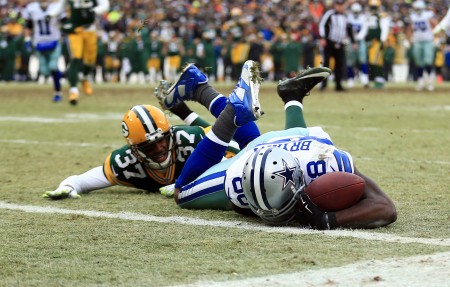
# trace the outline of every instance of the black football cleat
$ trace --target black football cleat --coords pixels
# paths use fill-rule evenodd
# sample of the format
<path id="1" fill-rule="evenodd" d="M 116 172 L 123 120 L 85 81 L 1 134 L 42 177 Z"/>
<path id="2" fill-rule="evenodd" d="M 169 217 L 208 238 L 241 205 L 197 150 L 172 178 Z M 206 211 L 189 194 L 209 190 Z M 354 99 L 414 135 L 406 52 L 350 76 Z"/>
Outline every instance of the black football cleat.
<path id="1" fill-rule="evenodd" d="M 323 80 L 330 76 L 332 72 L 331 69 L 324 67 L 318 67 L 316 68 L 309 68 L 305 70 L 296 76 L 279 82 L 277 86 L 277 90 L 278 94 L 282 99 L 285 103 L 291 100 L 296 100 L 301 102 L 305 96 L 308 96 L 311 89 Z"/>

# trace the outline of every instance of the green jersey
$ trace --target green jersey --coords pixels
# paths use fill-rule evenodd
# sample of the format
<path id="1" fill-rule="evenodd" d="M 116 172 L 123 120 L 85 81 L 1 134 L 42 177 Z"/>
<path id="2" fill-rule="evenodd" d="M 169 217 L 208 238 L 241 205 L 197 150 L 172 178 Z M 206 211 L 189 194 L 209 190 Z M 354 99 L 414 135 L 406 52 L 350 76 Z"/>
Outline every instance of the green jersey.
<path id="1" fill-rule="evenodd" d="M 97 0 L 66 0 L 70 7 L 70 15 L 68 20 L 62 25 L 63 31 L 68 32 L 72 32 L 75 28 L 80 27 L 86 27 L 91 25 L 95 22 L 96 16 L 95 12 L 92 9 L 98 5 Z"/>
<path id="2" fill-rule="evenodd" d="M 174 183 L 176 179 L 179 175 L 187 159 L 194 150 L 197 145 L 205 135 L 204 128 L 197 126 L 173 126 L 171 129 L 175 146 L 171 156 L 172 156 L 175 162 L 164 171 L 152 169 L 137 160 L 130 148 L 128 144 L 112 152 L 106 159 L 103 166 L 103 170 L 107 179 L 113 184 L 136 187 L 137 188 L 153 192 L 157 192 L 160 187 Z"/>

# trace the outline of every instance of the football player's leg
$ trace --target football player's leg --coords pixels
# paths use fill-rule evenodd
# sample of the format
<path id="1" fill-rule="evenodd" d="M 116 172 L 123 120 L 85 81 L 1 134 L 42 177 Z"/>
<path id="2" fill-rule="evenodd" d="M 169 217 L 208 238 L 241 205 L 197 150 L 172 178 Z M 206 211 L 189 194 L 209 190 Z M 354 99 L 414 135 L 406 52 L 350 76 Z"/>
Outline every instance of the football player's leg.
<path id="1" fill-rule="evenodd" d="M 47 52 L 41 52 L 37 51 L 37 55 L 39 63 L 39 74 L 45 77 L 46 79 L 50 74 L 49 61 Z"/>
<path id="2" fill-rule="evenodd" d="M 424 87 L 425 83 L 424 76 L 424 56 L 422 53 L 422 47 L 421 43 L 414 43 L 413 48 L 412 46 L 413 51 L 413 55 L 414 61 L 416 68 L 417 83 L 416 90 L 421 91 Z"/>
<path id="3" fill-rule="evenodd" d="M 434 90 L 434 81 L 435 81 L 433 73 L 435 56 L 436 52 L 436 49 L 433 43 L 434 42 L 424 42 L 423 45 L 424 45 L 423 50 L 424 48 L 424 70 L 427 74 L 427 88 L 430 92 Z"/>
<path id="4" fill-rule="evenodd" d="M 198 178 L 191 183 L 181 187 L 175 194 L 175 200 L 180 208 L 195 209 L 216 209 L 229 210 L 231 209 L 229 201 L 224 190 L 224 181 L 227 168 L 229 167 L 233 160 L 232 159 L 220 162 L 209 169 Z"/>
<path id="5" fill-rule="evenodd" d="M 53 80 L 54 94 L 54 99 L 53 97 L 54 102 L 57 102 L 61 100 L 61 79 L 62 75 L 60 71 L 58 69 L 58 60 L 61 54 L 61 46 L 59 43 L 54 50 L 50 53 L 49 58 L 49 67 L 51 75 Z"/>
<path id="6" fill-rule="evenodd" d="M 277 90 L 278 94 L 285 104 L 285 127 L 286 129 L 294 127 L 306 127 L 306 123 L 303 116 L 303 106 L 302 102 L 304 97 L 309 95 L 312 88 L 329 77 L 331 70 L 325 67 L 319 67 L 317 68 L 310 68 L 297 75 L 296 77 L 285 80 L 278 83 Z"/>
<path id="7" fill-rule="evenodd" d="M 227 104 L 228 100 L 224 95 L 219 93 L 212 87 L 208 84 L 204 84 L 206 85 L 199 86 L 195 92 L 194 97 L 208 109 L 214 117 L 218 118 L 220 114 L 225 108 Z M 234 139 L 239 145 L 241 149 L 247 145 L 251 141 L 259 136 L 260 136 L 260 132 L 255 122 L 248 122 L 242 126 L 238 127 L 233 137 Z"/>
<path id="8" fill-rule="evenodd" d="M 97 37 L 95 31 L 83 31 L 83 48 L 84 46 L 83 55 L 83 78 L 82 82 L 83 92 L 87 95 L 92 95 L 93 91 L 89 78 L 91 77 L 91 73 L 95 66 L 97 54 Z"/>
<path id="9" fill-rule="evenodd" d="M 206 76 L 194 65 L 190 65 L 183 70 L 178 80 L 178 85 L 172 85 L 166 81 L 161 81 L 159 85 L 155 90 L 155 95 L 163 108 L 164 109 L 168 109 L 173 113 L 180 117 L 184 122 L 190 125 L 199 125 L 204 127 L 210 125 L 206 121 L 190 110 L 184 103 L 182 99 L 175 105 L 169 108 L 166 104 L 166 97 L 168 93 L 174 93 L 184 85 L 187 89 L 191 91 L 192 95 L 187 98 L 197 101 L 209 110 L 212 115 L 217 118 L 226 106 L 228 101 L 227 97 L 215 90 L 207 81 Z M 250 122 L 237 129 L 234 138 L 242 149 L 245 145 L 249 142 L 260 135 L 259 130 L 255 123 Z"/>
<path id="10" fill-rule="evenodd" d="M 227 104 L 206 136 L 197 146 L 193 153 L 188 159 L 181 173 L 176 182 L 175 187 L 178 188 L 192 181 L 209 168 L 218 163 L 222 160 L 222 156 L 225 152 L 238 127 L 246 124 L 249 122 L 257 120 L 262 114 L 261 108 L 259 102 L 259 91 L 260 79 L 254 75 L 253 61 L 247 61 L 243 68 L 240 80 L 231 94 Z"/>
<path id="11" fill-rule="evenodd" d="M 369 78 L 368 74 L 369 72 L 367 60 L 367 46 L 365 41 L 361 41 L 359 42 L 358 55 L 358 59 L 360 66 L 360 80 L 364 87 L 368 87 L 369 82 Z"/>
<path id="12" fill-rule="evenodd" d="M 168 110 L 172 113 L 176 115 L 181 119 L 187 124 L 193 126 L 198 126 L 207 127 L 211 125 L 196 113 L 191 110 L 183 100 L 174 105 L 170 108 L 167 108 L 164 102 L 166 98 L 167 90 L 173 85 L 165 80 L 161 80 L 158 86 L 154 89 L 154 94 L 163 110 Z"/>
<path id="13" fill-rule="evenodd" d="M 68 75 L 67 79 L 68 79 L 70 85 L 69 96 L 69 100 L 72 105 L 76 105 L 78 101 L 79 97 L 79 92 L 77 87 L 78 81 L 78 74 L 81 70 L 83 65 L 82 60 L 83 51 L 82 40 L 82 36 L 80 31 L 76 33 L 72 33 L 67 36 L 69 55 L 70 53 L 70 62 L 68 70 Z"/>

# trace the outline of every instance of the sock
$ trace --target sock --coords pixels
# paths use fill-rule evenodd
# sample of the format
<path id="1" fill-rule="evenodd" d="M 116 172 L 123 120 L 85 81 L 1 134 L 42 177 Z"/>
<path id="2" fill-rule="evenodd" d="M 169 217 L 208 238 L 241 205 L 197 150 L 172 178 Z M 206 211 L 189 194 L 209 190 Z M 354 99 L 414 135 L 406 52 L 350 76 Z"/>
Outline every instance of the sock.
<path id="1" fill-rule="evenodd" d="M 291 102 L 285 104 L 285 129 L 293 128 L 295 127 L 299 127 L 306 128 L 307 127 L 303 114 L 303 104 L 297 101 L 291 101 Z"/>
<path id="2" fill-rule="evenodd" d="M 171 112 L 176 115 L 181 119 L 184 121 L 193 111 L 183 102 L 180 102 L 171 108 L 170 111 Z"/>
<path id="3" fill-rule="evenodd" d="M 76 87 L 78 83 L 78 73 L 82 67 L 82 60 L 80 59 L 72 59 L 70 62 L 69 68 L 68 71 L 68 80 L 70 84 L 71 87 Z"/>
<path id="4" fill-rule="evenodd" d="M 83 64 L 83 69 L 82 73 L 83 71 L 84 80 L 88 80 L 90 74 L 93 68 L 93 67 L 94 66 L 90 65 Z"/>
<path id="5" fill-rule="evenodd" d="M 368 64 L 361 64 L 360 68 L 362 73 L 364 74 L 368 74 L 369 71 Z"/>
<path id="6" fill-rule="evenodd" d="M 55 71 L 51 71 L 51 73 L 53 80 L 54 89 L 56 93 L 57 94 L 59 95 L 61 91 L 61 85 L 60 81 L 61 77 L 61 73 L 57 70 L 53 70 Z"/>
<path id="7" fill-rule="evenodd" d="M 249 122 L 243 126 L 239 127 L 235 130 L 233 138 L 239 145 L 241 149 L 247 145 L 251 141 L 259 136 L 260 136 L 260 131 L 255 122 Z M 222 111 L 227 107 L 228 100 L 224 95 L 218 94 L 209 105 L 209 109 L 211 113 L 214 117 L 218 118 Z M 234 109 L 232 115 L 233 120 L 232 121 L 234 126 Z M 222 132 L 220 131 L 217 133 L 222 134 Z M 228 135 L 223 137 L 228 138 Z"/>
<path id="8" fill-rule="evenodd" d="M 423 77 L 424 68 L 419 67 L 418 69 L 417 67 L 417 78 L 419 78 L 419 79 Z"/>
<path id="9" fill-rule="evenodd" d="M 210 123 L 209 123 L 203 119 L 197 114 L 194 112 L 193 112 L 184 119 L 183 120 L 187 125 L 194 126 L 200 126 L 206 128 L 211 126 Z"/>
<path id="10" fill-rule="evenodd" d="M 194 99 L 208 109 L 210 109 L 210 106 L 216 97 L 220 95 L 220 93 L 216 91 L 213 87 L 207 83 L 205 84 L 199 85 L 194 91 Z"/>
<path id="11" fill-rule="evenodd" d="M 352 66 L 348 66 L 347 69 L 347 74 L 349 79 L 353 79 L 355 75 L 354 71 Z"/>
<path id="12" fill-rule="evenodd" d="M 231 104 L 227 104 L 226 106 L 220 114 L 213 126 L 212 125 L 212 130 L 219 140 L 228 144 L 233 137 L 238 127 L 235 125 L 234 120 L 235 114 L 234 109 Z"/>

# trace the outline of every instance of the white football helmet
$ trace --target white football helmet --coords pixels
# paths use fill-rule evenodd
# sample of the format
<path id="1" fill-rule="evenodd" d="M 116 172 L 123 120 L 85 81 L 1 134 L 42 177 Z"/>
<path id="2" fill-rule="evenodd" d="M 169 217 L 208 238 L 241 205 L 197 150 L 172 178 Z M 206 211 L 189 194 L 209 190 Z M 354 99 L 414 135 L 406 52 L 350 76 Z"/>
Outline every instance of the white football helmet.
<path id="1" fill-rule="evenodd" d="M 425 2 L 421 0 L 418 0 L 413 3 L 413 8 L 418 11 L 422 11 L 426 9 L 426 4 Z"/>
<path id="2" fill-rule="evenodd" d="M 362 8 L 361 4 L 360 4 L 356 2 L 351 5 L 351 10 L 354 14 L 358 14 L 362 12 Z"/>
<path id="3" fill-rule="evenodd" d="M 251 210 L 266 222 L 275 225 L 285 225 L 295 219 L 296 213 L 298 207 L 296 194 L 305 188 L 305 182 L 302 170 L 298 161 L 291 153 L 283 149 L 275 147 L 257 149 L 248 159 L 245 164 L 242 178 L 243 190 Z"/>
<path id="4" fill-rule="evenodd" d="M 45 10 L 49 7 L 48 6 L 53 2 L 49 0 L 40 0 L 39 2 L 42 9 Z"/>

